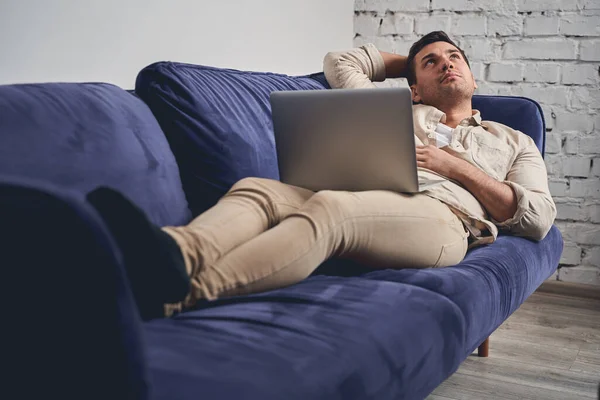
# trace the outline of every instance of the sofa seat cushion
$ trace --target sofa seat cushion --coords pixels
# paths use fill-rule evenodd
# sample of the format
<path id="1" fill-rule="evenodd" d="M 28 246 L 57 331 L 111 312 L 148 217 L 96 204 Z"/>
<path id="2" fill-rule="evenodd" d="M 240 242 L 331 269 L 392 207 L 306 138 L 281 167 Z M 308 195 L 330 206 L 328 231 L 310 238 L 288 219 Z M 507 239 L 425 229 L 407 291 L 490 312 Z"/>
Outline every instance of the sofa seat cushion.
<path id="1" fill-rule="evenodd" d="M 201 213 L 213 205 L 238 180 L 247 177 L 279 179 L 277 160 L 272 125 L 269 97 L 272 91 L 324 89 L 322 85 L 309 77 L 294 77 L 278 74 L 241 71 L 170 62 L 159 62 L 146 67 L 139 73 L 136 83 L 136 93 L 147 103 L 158 120 L 170 143 L 180 167 L 184 189 L 194 215 Z"/>
<path id="2" fill-rule="evenodd" d="M 137 97 L 113 85 L 101 83 L 47 83 L 0 86 L 0 174 L 50 183 L 56 187 L 84 194 L 101 185 L 109 186 L 121 191 L 143 209 L 152 221 L 160 225 L 182 224 L 190 220 L 190 213 L 182 187 L 177 164 L 162 131 L 148 107 Z"/>
<path id="3" fill-rule="evenodd" d="M 372 272 L 364 275 L 364 279 L 386 280 L 417 286 L 444 296 L 459 307 L 464 317 L 466 325 L 465 347 L 462 349 L 464 358 L 477 347 L 495 330 L 548 278 L 555 272 L 562 253 L 563 241 L 559 230 L 554 225 L 547 236 L 539 242 L 512 236 L 500 236 L 495 243 L 471 250 L 462 262 L 453 267 L 438 269 L 422 269 L 388 270 Z"/>
<path id="4" fill-rule="evenodd" d="M 465 329 L 462 313 L 449 299 L 431 291 L 400 283 L 352 278 L 316 276 L 290 287 L 255 295 L 238 297 L 202 304 L 200 309 L 182 314 L 170 319 L 157 320 L 144 325 L 153 393 L 156 399 L 194 399 L 200 396 L 207 399 L 270 399 L 327 400 L 423 398 L 456 369 L 462 360 Z"/>

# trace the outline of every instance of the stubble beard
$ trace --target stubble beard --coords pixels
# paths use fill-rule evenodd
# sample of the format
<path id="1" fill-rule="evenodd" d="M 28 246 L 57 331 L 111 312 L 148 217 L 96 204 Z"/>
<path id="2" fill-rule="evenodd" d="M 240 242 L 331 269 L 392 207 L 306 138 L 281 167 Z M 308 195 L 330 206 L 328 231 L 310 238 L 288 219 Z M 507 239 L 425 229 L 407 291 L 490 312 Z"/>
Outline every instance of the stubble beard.
<path id="1" fill-rule="evenodd" d="M 443 82 L 436 88 L 435 93 L 431 93 L 429 104 L 441 110 L 449 107 L 453 107 L 459 104 L 468 101 L 470 104 L 474 90 L 470 88 L 466 81 L 465 81 L 448 84 Z"/>

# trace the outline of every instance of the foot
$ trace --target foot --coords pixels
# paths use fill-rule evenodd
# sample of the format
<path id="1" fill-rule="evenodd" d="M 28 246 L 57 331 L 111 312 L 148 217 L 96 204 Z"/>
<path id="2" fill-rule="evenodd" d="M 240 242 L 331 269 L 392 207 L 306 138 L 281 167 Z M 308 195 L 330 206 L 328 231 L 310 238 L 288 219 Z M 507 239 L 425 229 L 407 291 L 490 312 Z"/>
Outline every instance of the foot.
<path id="1" fill-rule="evenodd" d="M 90 192 L 87 196 L 87 200 L 92 204 L 102 217 L 116 241 L 123 255 L 126 272 L 142 319 L 147 320 L 164 316 L 164 304 L 178 302 L 184 300 L 190 289 L 190 280 L 186 270 L 185 263 L 179 247 L 173 238 L 157 226 L 150 222 L 143 211 L 118 192 L 110 188 L 102 187 Z"/>

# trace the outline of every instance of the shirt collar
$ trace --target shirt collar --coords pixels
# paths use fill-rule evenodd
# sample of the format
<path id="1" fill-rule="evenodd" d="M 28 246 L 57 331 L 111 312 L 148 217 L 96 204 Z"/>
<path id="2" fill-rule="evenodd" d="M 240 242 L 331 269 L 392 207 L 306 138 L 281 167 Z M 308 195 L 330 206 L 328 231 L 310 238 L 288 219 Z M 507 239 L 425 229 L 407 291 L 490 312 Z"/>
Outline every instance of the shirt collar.
<path id="1" fill-rule="evenodd" d="M 473 113 L 472 117 L 468 120 L 470 120 L 472 124 L 477 125 L 482 125 L 482 120 L 480 112 L 477 110 L 472 110 Z"/>
<path id="2" fill-rule="evenodd" d="M 425 110 L 425 121 L 431 122 L 435 124 L 440 123 L 444 123 L 446 119 L 445 113 L 438 109 L 432 106 L 420 104 L 414 106 L 415 108 Z M 477 110 L 472 110 L 472 116 L 465 119 L 461 121 L 460 126 L 481 126 L 486 129 L 488 128 L 482 124 L 482 120 L 480 112 Z"/>
<path id="3" fill-rule="evenodd" d="M 472 116 L 464 119 L 461 121 L 459 125 L 464 126 L 478 126 L 482 125 L 482 121 L 480 112 L 477 110 L 472 110 Z"/>

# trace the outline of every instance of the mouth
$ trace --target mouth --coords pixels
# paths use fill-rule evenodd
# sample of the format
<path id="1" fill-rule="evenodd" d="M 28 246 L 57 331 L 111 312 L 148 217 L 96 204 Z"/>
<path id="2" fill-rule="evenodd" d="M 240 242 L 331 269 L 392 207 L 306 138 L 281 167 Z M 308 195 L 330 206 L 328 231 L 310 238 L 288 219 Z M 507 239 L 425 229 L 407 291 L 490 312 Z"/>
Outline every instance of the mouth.
<path id="1" fill-rule="evenodd" d="M 454 72 L 449 72 L 445 74 L 440 82 L 444 82 L 447 78 L 455 78 L 460 77 L 460 75 Z"/>

